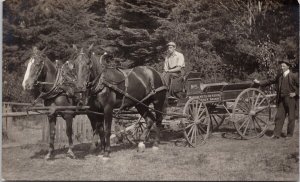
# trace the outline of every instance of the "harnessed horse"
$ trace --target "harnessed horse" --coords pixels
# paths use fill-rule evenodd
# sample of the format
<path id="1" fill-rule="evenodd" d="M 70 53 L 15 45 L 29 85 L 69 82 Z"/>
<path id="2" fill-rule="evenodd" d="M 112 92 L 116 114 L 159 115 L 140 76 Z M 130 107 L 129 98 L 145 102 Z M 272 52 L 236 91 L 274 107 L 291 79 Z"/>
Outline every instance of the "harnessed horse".
<path id="1" fill-rule="evenodd" d="M 69 86 L 64 87 L 63 84 L 65 80 L 61 70 L 64 68 L 58 69 L 54 63 L 50 61 L 48 57 L 44 55 L 44 51 L 40 51 L 34 46 L 33 52 L 29 60 L 22 84 L 24 91 L 30 91 L 33 93 L 39 94 L 35 102 L 40 98 L 44 100 L 44 106 L 73 106 L 76 104 L 74 98 L 70 97 L 65 89 Z M 56 118 L 58 113 L 63 117 L 66 122 L 66 133 L 68 137 L 69 147 L 67 154 L 68 157 L 75 158 L 75 156 L 72 150 L 73 146 L 73 142 L 72 137 L 73 133 L 72 126 L 73 118 L 76 114 L 71 110 L 66 113 L 52 112 L 48 117 L 49 124 L 50 130 L 50 140 L 48 153 L 45 157 L 46 160 L 50 159 L 54 157 L 54 146 L 55 134 Z M 67 66 L 66 64 L 62 66 Z"/>
<path id="2" fill-rule="evenodd" d="M 138 146 L 142 149 L 145 148 L 144 141 L 146 140 L 152 125 L 156 134 L 153 147 L 157 148 L 159 143 L 160 127 L 162 123 L 162 117 L 165 106 L 167 88 L 159 73 L 151 67 L 140 66 L 130 69 L 107 68 L 102 62 L 105 55 L 102 55 L 100 59 L 94 54 L 92 54 L 90 59 L 82 59 L 81 61 L 77 61 L 77 77 L 82 79 L 77 81 L 77 89 L 88 92 L 88 105 L 90 106 L 90 110 L 103 113 L 103 116 L 98 116 L 94 114 L 87 114 L 90 120 L 94 131 L 99 133 L 101 144 L 101 154 L 105 157 L 109 157 L 110 151 L 110 138 L 113 113 L 113 109 L 118 108 L 119 111 L 125 110 L 132 107 L 135 107 L 140 115 L 145 119 L 147 126 L 141 137 L 141 141 Z M 155 113 L 155 115 L 150 111 L 149 106 L 152 102 Z"/>

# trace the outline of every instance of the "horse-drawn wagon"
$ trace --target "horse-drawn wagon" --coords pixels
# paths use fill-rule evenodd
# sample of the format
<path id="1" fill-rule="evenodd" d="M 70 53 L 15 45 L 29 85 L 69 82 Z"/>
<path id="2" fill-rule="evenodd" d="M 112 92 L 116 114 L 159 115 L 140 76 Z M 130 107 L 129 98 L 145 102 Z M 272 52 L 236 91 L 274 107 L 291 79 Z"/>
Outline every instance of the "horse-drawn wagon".
<path id="1" fill-rule="evenodd" d="M 260 137 L 266 132 L 271 118 L 271 109 L 270 98 L 276 95 L 274 94 L 267 95 L 255 85 L 251 82 L 229 83 L 223 82 L 219 83 L 203 84 L 201 78 L 188 78 L 185 82 L 186 98 L 176 100 L 177 106 L 177 110 L 184 111 L 181 113 L 168 112 L 164 113 L 169 119 L 162 120 L 166 128 L 174 129 L 170 125 L 176 126 L 176 130 L 181 130 L 186 141 L 189 145 L 194 147 L 205 143 L 206 139 L 208 139 L 211 133 L 221 126 L 225 119 L 231 122 L 236 130 L 241 139 L 250 139 Z M 125 130 L 126 137 L 132 142 L 137 141 L 146 124 L 140 119 Z"/>
<path id="2" fill-rule="evenodd" d="M 102 148 L 105 149 L 105 156 L 108 156 L 110 149 L 111 122 L 112 117 L 119 118 L 124 114 L 140 114 L 147 121 L 142 121 L 141 116 L 136 122 L 120 131 L 128 140 L 134 143 L 139 140 L 144 141 L 149 135 L 152 125 L 157 135 L 154 144 L 158 144 L 159 138 L 159 129 L 163 115 L 170 116 L 177 118 L 176 121 L 168 120 L 163 120 L 162 125 L 167 126 L 176 125 L 178 131 L 182 132 L 187 144 L 194 147 L 198 144 L 203 144 L 209 136 L 209 134 L 222 124 L 225 119 L 231 120 L 237 132 L 243 139 L 249 139 L 262 136 L 266 130 L 271 117 L 271 109 L 268 96 L 251 82 L 234 83 L 230 84 L 225 82 L 221 83 L 203 84 L 200 77 L 187 77 L 185 84 L 185 93 L 186 97 L 183 99 L 178 99 L 178 103 L 185 103 L 181 106 L 177 106 L 182 113 L 168 111 L 164 112 L 163 107 L 167 89 L 159 73 L 151 67 L 142 66 L 131 69 L 126 69 L 110 68 L 103 66 L 102 61 L 105 54 L 98 58 L 93 54 L 89 57 L 89 53 L 82 50 L 78 53 L 74 53 L 75 60 L 71 60 L 71 63 L 67 62 L 60 70 L 53 72 L 51 84 L 46 95 L 51 97 L 44 98 L 47 107 L 32 107 L 31 110 L 44 110 L 44 113 L 52 115 L 51 119 L 59 114 L 68 120 L 67 132 L 69 139 L 69 149 L 72 156 L 72 117 L 77 114 L 87 114 L 90 120 L 94 132 L 98 132 L 100 138 L 106 142 L 101 142 Z M 27 69 L 28 72 L 33 69 L 37 69 L 36 73 L 42 73 L 43 67 L 46 63 L 55 70 L 55 66 L 36 50 L 33 50 L 33 56 Z M 32 76 L 25 78 L 23 84 L 24 88 L 31 88 L 37 83 L 42 83 L 49 84 L 47 80 L 38 80 L 39 75 L 34 75 L 32 71 Z M 49 155 L 53 153 L 54 133 L 51 133 Z M 76 90 L 79 100 L 73 99 Z M 50 126 L 51 132 L 55 125 L 55 121 Z M 53 95 L 53 90 L 59 90 L 58 94 Z M 136 111 L 128 110 L 133 107 L 137 108 Z"/>

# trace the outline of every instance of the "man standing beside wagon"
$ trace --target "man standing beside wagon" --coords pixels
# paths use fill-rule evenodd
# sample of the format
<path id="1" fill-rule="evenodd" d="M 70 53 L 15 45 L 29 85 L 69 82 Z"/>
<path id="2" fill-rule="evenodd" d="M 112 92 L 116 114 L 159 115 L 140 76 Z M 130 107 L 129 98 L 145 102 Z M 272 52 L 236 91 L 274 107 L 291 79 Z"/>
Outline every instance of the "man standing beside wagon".
<path id="1" fill-rule="evenodd" d="M 276 100 L 277 106 L 277 112 L 275 118 L 275 126 L 273 134 L 270 138 L 276 139 L 280 138 L 284 123 L 286 117 L 288 114 L 288 120 L 287 133 L 286 137 L 289 138 L 293 136 L 295 126 L 296 112 L 300 112 L 299 111 L 297 106 L 299 101 L 299 76 L 297 73 L 293 73 L 290 69 L 291 65 L 287 59 L 283 59 L 285 60 L 279 62 L 282 72 L 275 77 L 275 78 L 262 81 L 254 80 L 255 83 L 260 85 L 265 86 L 273 84 L 276 84 L 277 90 Z"/>

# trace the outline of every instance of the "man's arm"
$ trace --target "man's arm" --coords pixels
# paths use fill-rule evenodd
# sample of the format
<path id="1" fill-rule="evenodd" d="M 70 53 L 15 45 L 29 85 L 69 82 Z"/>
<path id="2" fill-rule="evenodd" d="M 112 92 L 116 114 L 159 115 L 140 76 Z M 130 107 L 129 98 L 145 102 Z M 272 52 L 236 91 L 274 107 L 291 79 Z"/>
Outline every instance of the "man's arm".
<path id="1" fill-rule="evenodd" d="M 170 69 L 166 72 L 170 72 L 171 73 L 181 71 L 182 67 L 180 66 L 176 66 L 175 68 L 171 69 Z"/>
<path id="2" fill-rule="evenodd" d="M 268 86 L 272 84 L 275 84 L 278 80 L 280 76 L 281 75 L 276 75 L 276 77 L 269 79 L 260 81 L 256 79 L 253 81 L 257 84 L 260 84 L 258 85 L 265 87 L 263 86 Z"/>
<path id="3" fill-rule="evenodd" d="M 168 72 L 172 72 L 170 73 L 175 72 L 181 71 L 182 68 L 185 67 L 184 57 L 183 54 L 179 53 L 178 53 L 176 62 L 177 66 L 176 67 L 169 70 Z"/>
<path id="4" fill-rule="evenodd" d="M 168 70 L 168 66 L 167 59 L 165 59 L 164 66 L 164 72 L 168 72 L 169 68 Z"/>
<path id="5" fill-rule="evenodd" d="M 295 95 L 293 96 L 299 96 L 299 74 L 298 73 L 294 73 L 292 74 L 293 78 L 292 76 L 293 80 L 293 83 L 292 81 L 293 86 L 295 89 Z"/>

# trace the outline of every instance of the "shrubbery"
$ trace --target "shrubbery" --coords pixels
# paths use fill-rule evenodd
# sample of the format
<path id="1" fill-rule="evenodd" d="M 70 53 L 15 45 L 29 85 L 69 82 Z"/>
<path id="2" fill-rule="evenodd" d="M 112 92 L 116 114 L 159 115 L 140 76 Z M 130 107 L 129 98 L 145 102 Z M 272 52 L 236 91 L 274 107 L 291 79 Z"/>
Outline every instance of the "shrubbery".
<path id="1" fill-rule="evenodd" d="M 21 83 L 25 69 L 24 64 L 28 58 L 33 46 L 37 46 L 41 49 L 46 47 L 46 54 L 52 60 L 58 59 L 65 61 L 69 59 L 73 43 L 79 46 L 87 46 L 93 43 L 95 52 L 100 55 L 105 51 L 113 55 L 113 61 L 126 67 L 131 67 L 139 65 L 150 65 L 155 67 L 158 71 L 162 71 L 163 58 L 166 42 L 171 41 L 177 42 L 178 50 L 184 54 L 188 71 L 197 71 L 201 73 L 203 79 L 206 83 L 223 81 L 234 82 L 242 80 L 250 80 L 254 78 L 265 78 L 276 73 L 277 62 L 285 57 L 294 62 L 298 71 L 298 43 L 298 2 L 274 0 L 273 1 L 243 0 L 157 0 L 146 1 L 118 0 L 66 0 L 62 1 L 58 0 L 45 1 L 31 0 L 11 0 L 4 2 L 3 28 L 3 101 L 29 101 L 28 95 L 22 93 Z"/>

